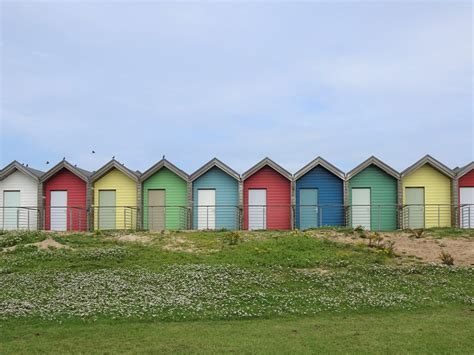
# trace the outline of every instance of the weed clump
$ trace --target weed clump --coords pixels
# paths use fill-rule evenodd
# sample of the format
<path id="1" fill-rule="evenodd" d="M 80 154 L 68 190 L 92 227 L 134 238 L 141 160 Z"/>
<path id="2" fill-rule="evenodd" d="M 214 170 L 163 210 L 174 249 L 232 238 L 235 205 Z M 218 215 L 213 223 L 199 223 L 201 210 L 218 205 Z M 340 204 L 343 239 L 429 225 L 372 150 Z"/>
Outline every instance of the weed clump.
<path id="1" fill-rule="evenodd" d="M 441 260 L 442 264 L 449 266 L 453 266 L 454 264 L 454 258 L 450 253 L 443 251 L 442 251 L 439 256 L 439 257 Z"/>
<path id="2" fill-rule="evenodd" d="M 223 235 L 223 241 L 229 245 L 236 245 L 242 241 L 242 238 L 240 234 L 236 232 L 228 232 Z"/>
<path id="3" fill-rule="evenodd" d="M 423 229 L 415 229 L 410 232 L 412 233 L 411 237 L 414 237 L 418 239 L 423 237 L 425 233 L 425 230 Z"/>
<path id="4" fill-rule="evenodd" d="M 366 232 L 366 230 L 360 225 L 355 228 L 354 227 L 354 232 L 356 232 L 360 238 L 365 238 L 367 237 Z"/>

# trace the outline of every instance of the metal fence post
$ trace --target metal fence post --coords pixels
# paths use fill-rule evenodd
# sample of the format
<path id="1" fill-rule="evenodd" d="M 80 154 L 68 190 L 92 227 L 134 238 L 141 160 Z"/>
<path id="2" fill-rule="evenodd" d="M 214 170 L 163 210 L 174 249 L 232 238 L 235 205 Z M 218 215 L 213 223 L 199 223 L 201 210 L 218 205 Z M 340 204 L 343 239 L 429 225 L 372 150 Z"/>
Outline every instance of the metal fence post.
<path id="1" fill-rule="evenodd" d="M 319 227 L 322 227 L 323 225 L 323 207 L 318 205 L 316 207 L 317 212 L 319 215 Z"/>
<path id="2" fill-rule="evenodd" d="M 123 207 L 124 215 L 123 228 L 126 229 L 126 209 L 124 208 Z"/>
<path id="3" fill-rule="evenodd" d="M 467 219 L 469 222 L 467 224 L 468 227 L 471 228 L 471 205 L 469 205 L 469 207 L 467 209 L 467 214 L 468 212 Z"/>
<path id="4" fill-rule="evenodd" d="M 438 227 L 440 227 L 440 206 L 438 203 Z"/>
<path id="5" fill-rule="evenodd" d="M 380 223 L 381 219 L 381 215 L 380 217 L 381 211 L 381 207 L 382 206 L 378 205 L 378 231 L 382 230 L 381 229 Z"/>

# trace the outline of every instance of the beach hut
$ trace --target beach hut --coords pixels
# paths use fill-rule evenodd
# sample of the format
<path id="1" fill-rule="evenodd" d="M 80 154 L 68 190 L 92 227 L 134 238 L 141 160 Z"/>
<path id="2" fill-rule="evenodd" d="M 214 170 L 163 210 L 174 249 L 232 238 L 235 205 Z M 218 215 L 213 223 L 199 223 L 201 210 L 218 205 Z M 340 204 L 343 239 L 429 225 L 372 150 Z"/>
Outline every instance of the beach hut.
<path id="1" fill-rule="evenodd" d="M 343 192 L 344 182 L 344 173 L 321 157 L 317 157 L 301 169 L 294 175 L 295 185 L 295 194 L 296 200 L 295 219 L 296 228 L 303 229 L 314 228 L 322 226 L 340 226 L 344 225 L 344 196 Z"/>
<path id="2" fill-rule="evenodd" d="M 252 230 L 261 229 L 290 229 L 292 225 L 291 208 L 291 197 L 292 175 L 283 168 L 268 158 L 265 158 L 247 171 L 242 175 L 243 185 L 244 229 Z"/>
<path id="3" fill-rule="evenodd" d="M 67 231 L 86 231 L 88 227 L 89 187 L 89 179 L 92 173 L 71 164 L 64 159 L 42 176 L 40 181 L 43 185 L 44 215 L 44 230 Z"/>
<path id="4" fill-rule="evenodd" d="M 400 176 L 398 172 L 377 158 L 372 156 L 353 169 L 346 175 L 350 225 L 353 227 L 361 226 L 368 230 L 389 231 L 396 230 L 398 226 L 398 187 Z"/>
<path id="5" fill-rule="evenodd" d="M 163 159 L 142 174 L 141 179 L 143 191 L 143 228 L 148 230 L 157 231 L 167 229 L 187 229 L 188 213 L 187 205 L 188 203 L 188 183 L 189 177 L 187 174 L 165 159 Z"/>
<path id="6" fill-rule="evenodd" d="M 140 195 L 138 192 L 140 185 L 139 178 L 140 174 L 129 169 L 114 159 L 110 161 L 92 175 L 90 179 L 93 189 L 93 203 L 94 225 L 94 229 L 137 229 L 140 225 L 139 215 L 137 206 L 140 206 Z"/>
<path id="7" fill-rule="evenodd" d="M 0 172 L 0 229 L 12 230 L 19 229 L 37 229 L 40 222 L 39 215 L 40 217 L 39 208 L 40 185 L 39 181 L 44 172 L 32 168 L 27 165 L 21 164 L 17 161 L 13 161 Z"/>
<path id="8" fill-rule="evenodd" d="M 462 168 L 458 170 L 456 175 L 458 188 L 459 214 L 459 226 L 462 228 L 474 228 L 474 162 L 471 162 Z"/>
<path id="9" fill-rule="evenodd" d="M 401 173 L 402 193 L 403 208 L 402 211 L 402 228 L 418 228 L 447 227 L 451 226 L 452 181 L 454 177 L 454 172 L 443 164 L 429 155 L 427 155 Z"/>
<path id="10" fill-rule="evenodd" d="M 214 158 L 191 175 L 193 203 L 193 227 L 196 229 L 223 229 L 234 230 L 239 229 L 239 187 L 240 177 L 238 173 L 216 158 Z"/>

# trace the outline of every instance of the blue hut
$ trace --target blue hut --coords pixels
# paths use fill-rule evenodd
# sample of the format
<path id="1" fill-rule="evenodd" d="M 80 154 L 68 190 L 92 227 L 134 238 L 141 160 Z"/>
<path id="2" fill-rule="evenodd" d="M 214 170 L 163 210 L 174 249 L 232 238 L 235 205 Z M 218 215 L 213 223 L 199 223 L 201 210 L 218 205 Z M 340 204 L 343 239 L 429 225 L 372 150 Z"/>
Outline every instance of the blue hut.
<path id="1" fill-rule="evenodd" d="M 340 226 L 344 225 L 344 173 L 321 157 L 317 157 L 295 174 L 295 188 L 296 200 L 295 223 L 297 228 L 302 229 L 314 228 L 324 226 Z"/>
<path id="2" fill-rule="evenodd" d="M 239 189 L 240 175 L 218 159 L 214 158 L 192 174 L 190 179 L 192 184 L 193 208 L 193 225 L 194 229 L 223 229 L 234 230 L 239 228 L 240 221 L 239 206 Z"/>

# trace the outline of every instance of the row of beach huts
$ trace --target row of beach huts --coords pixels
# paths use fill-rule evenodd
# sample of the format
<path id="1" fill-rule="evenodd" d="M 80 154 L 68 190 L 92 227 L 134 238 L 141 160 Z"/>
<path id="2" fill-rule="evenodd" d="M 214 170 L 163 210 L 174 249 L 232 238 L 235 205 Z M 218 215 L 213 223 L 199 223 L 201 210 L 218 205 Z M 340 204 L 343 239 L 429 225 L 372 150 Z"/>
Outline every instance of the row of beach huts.
<path id="1" fill-rule="evenodd" d="M 0 171 L 0 229 L 38 229 L 64 231 L 139 229 L 156 231 L 182 229 L 249 229 L 304 229 L 328 226 L 361 226 L 366 229 L 387 231 L 405 228 L 451 227 L 474 228 L 474 162 L 453 170 L 432 157 L 427 155 L 400 173 L 375 157 L 371 157 L 346 174 L 319 156 L 293 175 L 269 158 L 265 158 L 241 175 L 215 157 L 190 176 L 164 158 L 143 173 L 131 170 L 114 159 L 96 171 L 89 172 L 63 160 L 45 173 L 27 165 L 14 161 Z"/>

